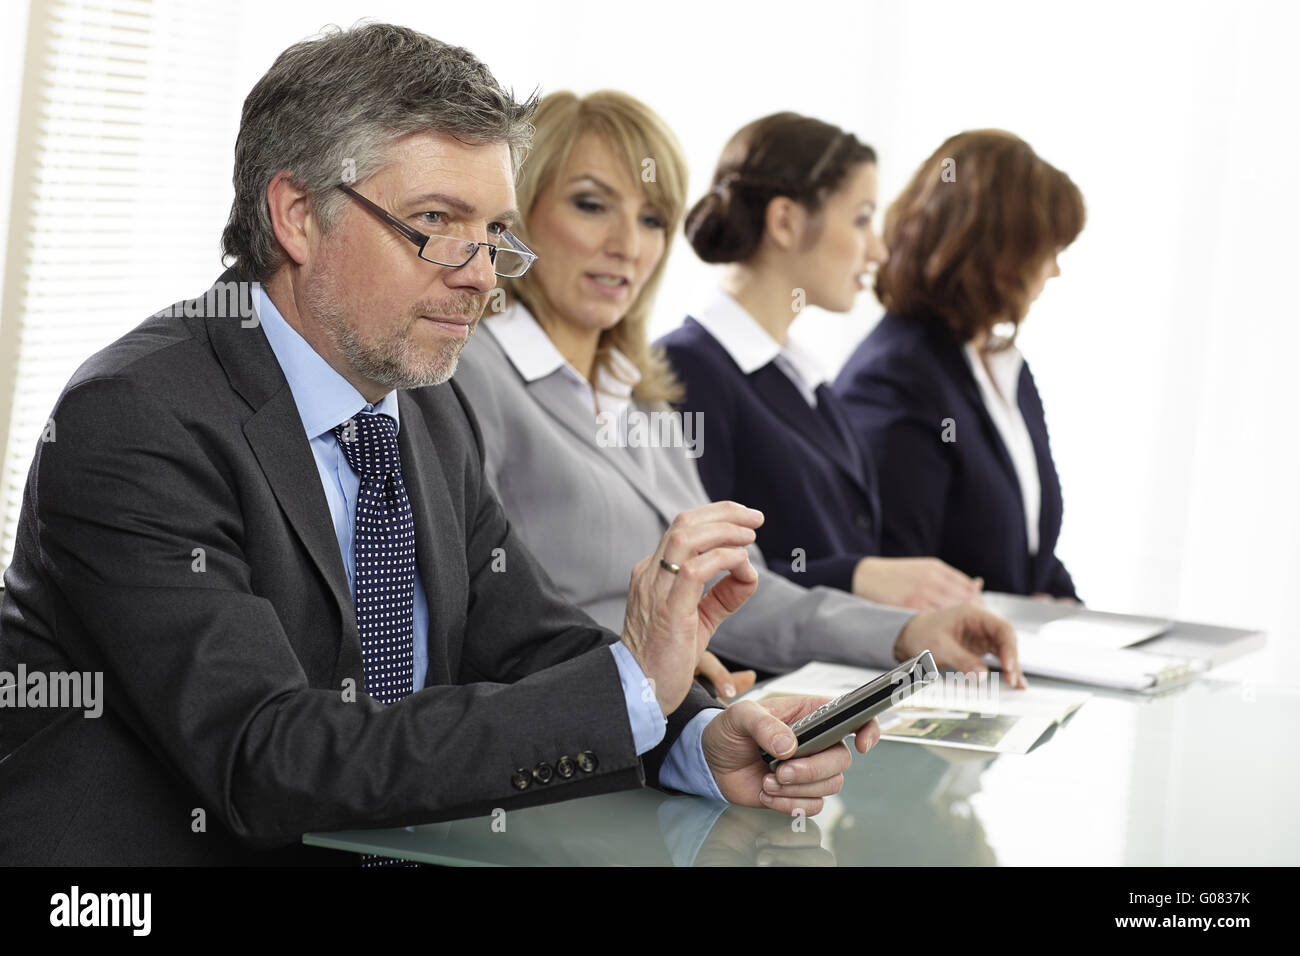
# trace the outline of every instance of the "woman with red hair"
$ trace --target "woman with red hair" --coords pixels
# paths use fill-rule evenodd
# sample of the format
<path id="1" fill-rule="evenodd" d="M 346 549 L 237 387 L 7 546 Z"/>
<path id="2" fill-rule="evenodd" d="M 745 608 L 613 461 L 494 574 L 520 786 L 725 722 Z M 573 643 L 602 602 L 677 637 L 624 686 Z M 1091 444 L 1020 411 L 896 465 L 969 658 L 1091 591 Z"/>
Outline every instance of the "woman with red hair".
<path id="1" fill-rule="evenodd" d="M 877 468 L 883 518 L 882 553 L 894 556 L 934 555 L 967 574 L 981 577 L 989 590 L 1077 601 L 1072 577 L 1054 553 L 1064 511 L 1061 490 L 1050 448 L 1042 403 L 1027 364 L 1014 343 L 1015 332 L 1048 279 L 1060 274 L 1056 256 L 1082 231 L 1086 214 L 1080 192 L 1067 175 L 1043 160 L 1022 139 L 1001 130 L 979 130 L 952 136 L 926 161 L 887 212 L 883 238 L 891 253 L 876 275 L 876 292 L 888 312 L 848 360 L 835 383 L 859 440 L 869 448 Z"/>

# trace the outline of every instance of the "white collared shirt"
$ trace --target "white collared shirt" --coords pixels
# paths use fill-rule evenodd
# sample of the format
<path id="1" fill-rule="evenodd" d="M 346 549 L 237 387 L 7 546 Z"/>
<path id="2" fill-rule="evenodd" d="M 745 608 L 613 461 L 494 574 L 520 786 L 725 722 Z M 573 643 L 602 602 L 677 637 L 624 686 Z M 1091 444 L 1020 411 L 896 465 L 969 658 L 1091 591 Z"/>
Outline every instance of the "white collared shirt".
<path id="1" fill-rule="evenodd" d="M 815 358 L 790 340 L 783 346 L 729 294 L 720 291 L 700 309 L 690 313 L 724 348 L 744 374 L 748 375 L 772 362 L 786 375 L 811 407 L 818 405 L 814 389 L 827 379 Z"/>
<path id="2" fill-rule="evenodd" d="M 619 419 L 631 403 L 633 390 L 642 377 L 633 362 L 617 349 L 610 349 L 610 361 L 614 370 L 601 363 L 596 370 L 596 383 L 594 387 L 561 353 L 529 310 L 521 303 L 515 302 L 503 312 L 485 317 L 483 321 L 526 382 L 531 383 L 558 372 L 580 393 L 584 405 L 596 415 L 609 414 Z"/>
<path id="3" fill-rule="evenodd" d="M 979 388 L 986 408 L 1010 456 L 1019 482 L 1025 513 L 1029 553 L 1037 555 L 1039 545 L 1039 519 L 1041 504 L 1041 488 L 1034 446 L 1018 404 L 1018 382 L 1024 362 L 1022 353 L 1015 347 L 985 353 L 983 362 L 975 343 L 967 343 L 963 350 Z"/>

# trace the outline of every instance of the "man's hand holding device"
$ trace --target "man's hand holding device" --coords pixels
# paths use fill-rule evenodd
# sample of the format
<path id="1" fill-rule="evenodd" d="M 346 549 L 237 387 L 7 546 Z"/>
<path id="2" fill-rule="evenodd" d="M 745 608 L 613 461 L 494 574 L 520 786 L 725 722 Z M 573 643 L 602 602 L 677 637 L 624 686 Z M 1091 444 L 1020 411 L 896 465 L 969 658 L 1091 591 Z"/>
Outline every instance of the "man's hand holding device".
<path id="1" fill-rule="evenodd" d="M 766 807 L 789 815 L 800 809 L 809 817 L 823 810 L 823 797 L 839 792 L 843 785 L 843 772 L 851 765 L 852 755 L 845 745 L 838 742 L 818 753 L 794 758 L 798 746 L 790 725 L 824 705 L 826 697 L 782 697 L 762 704 L 746 699 L 732 704 L 707 726 L 702 739 L 704 754 L 718 787 L 729 802 L 750 807 Z M 864 754 L 880 739 L 879 725 L 872 719 L 856 732 L 856 749 Z M 763 753 L 777 753 L 788 758 L 775 774 L 770 769 Z"/>
<path id="2" fill-rule="evenodd" d="M 874 717 L 939 677 L 930 651 L 923 651 L 914 658 L 857 689 L 832 700 L 813 697 L 783 697 L 770 702 L 739 701 L 708 725 L 703 740 L 705 755 L 720 789 L 729 801 L 747 806 L 763 806 L 789 814 L 799 810 L 810 816 L 821 811 L 824 797 L 838 792 L 843 786 L 843 775 L 853 757 L 841 739 L 854 732 L 857 751 L 865 754 L 880 738 L 880 728 Z"/>

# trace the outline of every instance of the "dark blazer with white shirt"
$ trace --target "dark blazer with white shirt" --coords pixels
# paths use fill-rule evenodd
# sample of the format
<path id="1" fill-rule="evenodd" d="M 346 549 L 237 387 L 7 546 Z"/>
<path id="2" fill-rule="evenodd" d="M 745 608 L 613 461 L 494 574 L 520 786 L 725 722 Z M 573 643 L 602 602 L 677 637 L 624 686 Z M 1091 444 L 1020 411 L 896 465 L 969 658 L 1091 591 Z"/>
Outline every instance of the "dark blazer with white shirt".
<path id="1" fill-rule="evenodd" d="M 290 389 L 260 324 L 206 314 L 218 295 L 198 298 L 150 319 L 85 362 L 55 405 L 56 439 L 39 444 L 30 470 L 0 609 L 0 672 L 103 672 L 103 715 L 87 719 L 79 709 L 0 709 L 0 864 L 356 863 L 356 856 L 301 846 L 303 832 L 415 824 L 654 783 L 666 751 L 692 716 L 715 704 L 698 685 L 674 713 L 659 748 L 638 758 L 611 644 L 618 638 L 564 599 L 511 527 L 484 476 L 479 429 L 454 383 L 398 392 L 403 476 L 415 523 L 417 563 L 429 606 L 426 687 L 385 708 L 366 695 L 357 623 L 346 573 L 314 457 Z M 248 280 L 232 270 L 220 282 Z"/>
<path id="2" fill-rule="evenodd" d="M 1016 400 L 1033 444 L 1041 492 L 1037 554 L 1029 553 L 1024 502 L 1012 459 L 987 408 L 958 339 L 940 322 L 887 313 L 851 356 L 834 383 L 859 441 L 869 449 L 877 467 L 883 514 L 882 552 L 889 557 L 936 556 L 970 576 L 983 577 L 985 589 L 1018 594 L 1044 593 L 1077 598 L 1072 578 L 1055 553 L 1063 512 L 1061 488 L 1052 457 L 1042 404 L 1027 363 L 1021 367 Z"/>
<path id="3" fill-rule="evenodd" d="M 680 407 L 684 413 L 703 413 L 705 443 L 698 464 L 700 477 L 711 499 L 732 499 L 763 511 L 766 519 L 758 531 L 758 543 L 771 570 L 805 586 L 824 585 L 851 591 L 853 570 L 862 558 L 880 554 L 881 509 L 873 461 L 856 440 L 838 399 L 826 384 L 816 388 L 817 407 L 811 407 L 791 380 L 773 361 L 746 375 L 724 346 L 699 322 L 688 316 L 683 325 L 659 340 L 686 392 Z"/>

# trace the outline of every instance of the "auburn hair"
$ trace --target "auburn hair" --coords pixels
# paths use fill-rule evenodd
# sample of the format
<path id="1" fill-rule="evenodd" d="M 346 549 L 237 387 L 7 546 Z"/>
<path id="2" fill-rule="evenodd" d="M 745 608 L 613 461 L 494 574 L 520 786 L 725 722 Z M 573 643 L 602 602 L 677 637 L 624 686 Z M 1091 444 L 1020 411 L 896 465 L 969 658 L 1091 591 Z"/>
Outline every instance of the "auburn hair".
<path id="1" fill-rule="evenodd" d="M 1066 174 L 1040 158 L 1023 140 L 1007 131 L 989 129 L 964 132 L 949 138 L 925 161 L 886 213 L 882 237 L 890 255 L 877 271 L 876 296 L 887 309 L 906 318 L 942 322 L 963 343 L 1005 321 L 1018 327 L 1029 308 L 1029 282 L 1046 257 L 1070 245 L 1085 226 L 1085 206 L 1079 189 Z M 1002 344 L 1014 341 L 1014 331 Z"/>

